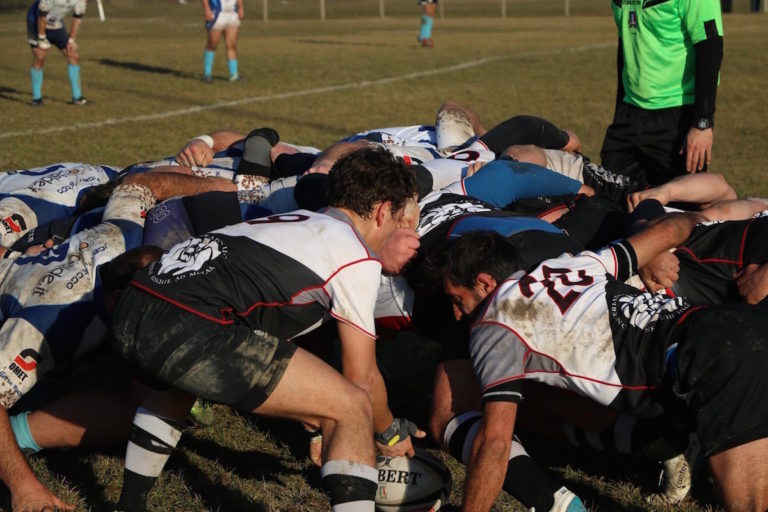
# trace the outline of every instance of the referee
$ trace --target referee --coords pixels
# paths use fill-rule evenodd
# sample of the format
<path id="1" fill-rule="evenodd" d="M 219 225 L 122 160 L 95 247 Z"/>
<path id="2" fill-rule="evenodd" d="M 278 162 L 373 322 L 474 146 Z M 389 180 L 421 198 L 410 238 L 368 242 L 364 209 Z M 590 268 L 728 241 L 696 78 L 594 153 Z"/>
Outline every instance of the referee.
<path id="1" fill-rule="evenodd" d="M 606 169 L 630 176 L 643 184 L 654 186 L 665 182 L 678 175 L 704 171 L 711 160 L 716 93 L 723 52 L 722 16 L 718 0 L 613 0 L 612 8 L 619 36 L 617 59 L 618 77 L 617 101 L 613 122 L 607 129 L 601 152 L 602 164 Z"/>

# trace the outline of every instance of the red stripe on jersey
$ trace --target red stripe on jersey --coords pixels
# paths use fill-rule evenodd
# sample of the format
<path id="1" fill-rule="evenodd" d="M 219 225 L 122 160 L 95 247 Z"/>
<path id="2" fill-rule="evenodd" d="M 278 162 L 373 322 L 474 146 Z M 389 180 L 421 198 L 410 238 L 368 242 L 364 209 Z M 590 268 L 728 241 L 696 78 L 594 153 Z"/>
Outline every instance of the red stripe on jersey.
<path id="1" fill-rule="evenodd" d="M 221 325 L 229 325 L 233 323 L 233 320 L 219 319 L 212 317 L 178 302 L 155 291 L 147 287 L 136 281 L 131 281 L 129 284 L 155 297 L 165 301 L 190 313 Z"/>
<path id="2" fill-rule="evenodd" d="M 536 216 L 537 218 L 541 219 L 547 215 L 561 210 L 567 210 L 569 209 L 567 205 L 565 204 L 561 204 L 544 211 L 540 213 Z"/>
<path id="3" fill-rule="evenodd" d="M 675 326 L 677 326 L 681 324 L 692 312 L 704 309 L 706 307 L 704 306 L 695 306 L 690 308 L 675 322 Z"/>
<path id="4" fill-rule="evenodd" d="M 708 258 L 702 259 L 697 256 L 692 250 L 686 247 L 681 247 L 674 252 L 683 252 L 689 254 L 691 258 L 697 262 L 702 264 L 713 263 L 719 263 L 730 264 L 734 265 L 741 266 L 742 262 L 741 257 L 737 260 L 720 258 Z"/>
<path id="5" fill-rule="evenodd" d="M 375 333 L 371 333 L 354 323 L 353 323 L 346 319 L 342 317 L 336 315 L 331 311 L 329 311 L 330 315 L 337 320 L 342 322 L 353 327 L 368 337 L 372 338 L 375 341 L 377 337 Z"/>
<path id="6" fill-rule="evenodd" d="M 537 373 L 554 373 L 563 374 L 570 377 L 584 380 L 611 387 L 618 387 L 629 390 L 652 390 L 657 388 L 657 386 L 631 386 L 620 383 L 616 384 L 589 377 L 576 374 L 567 371 L 563 365 L 559 361 L 547 354 L 542 353 L 532 349 L 529 344 L 525 342 L 522 336 L 511 327 L 502 323 L 494 321 L 478 321 L 475 325 L 479 325 L 484 324 L 497 326 L 512 332 L 527 349 L 526 355 L 524 357 L 524 361 L 530 357 L 529 354 L 536 354 L 541 356 L 554 362 L 561 370 L 560 372 L 548 371 L 541 370 L 529 372 L 525 372 L 522 377 L 507 378 L 502 380 L 507 381 L 521 378 L 525 378 L 525 375 L 531 375 Z M 484 388 L 484 391 L 498 384 L 494 383 Z"/>

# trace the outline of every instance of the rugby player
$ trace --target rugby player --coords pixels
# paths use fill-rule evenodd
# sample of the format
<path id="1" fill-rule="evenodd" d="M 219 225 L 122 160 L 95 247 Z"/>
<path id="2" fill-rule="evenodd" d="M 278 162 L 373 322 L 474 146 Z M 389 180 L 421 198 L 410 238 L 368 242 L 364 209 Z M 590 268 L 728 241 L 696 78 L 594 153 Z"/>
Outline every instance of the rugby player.
<path id="1" fill-rule="evenodd" d="M 229 74 L 229 81 L 236 81 L 240 79 L 237 57 L 237 36 L 241 20 L 244 16 L 244 9 L 243 0 L 202 0 L 205 18 L 205 27 L 207 31 L 207 41 L 204 53 L 204 71 L 202 80 L 207 83 L 212 83 L 212 71 L 216 48 L 221 38 L 223 31 L 226 47 L 226 51 Z"/>
<path id="2" fill-rule="evenodd" d="M 121 292 L 113 315 L 113 329 L 121 354 L 144 375 L 152 378 L 155 385 L 173 389 L 155 392 L 137 413 L 127 453 L 124 485 L 118 509 L 125 511 L 144 510 L 147 495 L 181 434 L 177 422 L 183 420 L 196 396 L 257 413 L 294 419 L 322 429 L 324 442 L 321 473 L 334 510 L 373 510 L 377 483 L 374 445 L 386 455 L 413 454 L 410 436 L 426 435 L 405 418 L 394 418 L 388 407 L 386 389 L 375 360 L 373 314 L 382 266 L 375 256 L 394 232 L 413 221 L 405 218 L 406 206 L 417 192 L 413 175 L 385 151 L 366 149 L 342 158 L 329 175 L 329 209 L 323 215 L 303 210 L 237 224 L 179 244 L 138 274 L 130 286 Z M 343 376 L 314 356 L 290 343 L 290 339 L 312 330 L 331 318 L 336 319 L 342 347 Z"/>
<path id="3" fill-rule="evenodd" d="M 449 299 L 454 303 L 454 315 L 475 317 L 470 336 L 470 352 L 483 395 L 483 418 L 473 446 L 464 503 L 466 510 L 490 510 L 503 481 L 524 378 L 571 390 L 623 412 L 646 418 L 656 417 L 669 408 L 687 407 L 693 416 L 695 430 L 724 503 L 729 510 L 765 510 L 768 505 L 768 474 L 765 463 L 768 452 L 768 414 L 763 397 L 767 384 L 764 369 L 768 343 L 763 334 L 768 326 L 762 311 L 747 305 L 693 307 L 686 299 L 643 293 L 620 282 L 661 252 L 681 244 L 703 218 L 698 214 L 671 214 L 641 232 L 600 251 L 547 260 L 529 273 L 521 269 L 516 251 L 502 237 L 485 231 L 463 236 L 448 251 L 440 272 Z"/>
<path id="4" fill-rule="evenodd" d="M 140 245 L 144 220 L 143 214 L 157 201 L 179 193 L 193 193 L 220 189 L 223 182 L 175 174 L 159 173 L 145 173 L 127 177 L 111 196 L 99 225 L 76 234 L 65 242 L 32 256 L 13 254 L 2 248 L 3 258 L 0 267 L 2 298 L 0 305 L 3 320 L 0 329 L 0 467 L 0 477 L 10 490 L 14 510 L 40 511 L 57 507 L 66 510 L 73 510 L 47 490 L 36 478 L 23 456 L 14 438 L 24 447 L 35 448 L 36 444 L 30 433 L 26 414 L 15 419 L 12 432 L 7 410 L 32 389 L 40 378 L 57 366 L 82 356 L 104 341 L 108 329 L 100 318 L 94 298 L 100 291 L 102 280 L 99 267 L 128 249 Z M 82 437 L 84 428 L 63 427 L 67 422 L 48 417 L 53 423 L 38 426 L 47 437 L 72 436 L 54 441 L 55 446 L 77 445 Z M 93 405 L 87 412 L 92 417 L 98 407 Z"/>
<path id="5" fill-rule="evenodd" d="M 32 104 L 36 106 L 43 106 L 42 90 L 44 62 L 51 45 L 56 46 L 68 61 L 68 75 L 72 94 L 70 104 L 77 105 L 86 105 L 88 102 L 82 94 L 80 80 L 80 54 L 76 39 L 86 8 L 86 0 L 36 0 L 27 12 L 27 35 L 33 58 L 30 74 L 32 90 Z M 64 18 L 71 12 L 72 14 L 71 28 L 69 34 L 64 26 Z"/>

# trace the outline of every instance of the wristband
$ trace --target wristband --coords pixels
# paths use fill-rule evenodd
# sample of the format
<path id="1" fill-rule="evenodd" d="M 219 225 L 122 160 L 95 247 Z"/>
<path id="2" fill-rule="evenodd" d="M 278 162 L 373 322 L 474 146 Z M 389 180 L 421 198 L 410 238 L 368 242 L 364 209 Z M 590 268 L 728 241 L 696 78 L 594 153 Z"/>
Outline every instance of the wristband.
<path id="1" fill-rule="evenodd" d="M 201 136 L 194 137 L 191 141 L 198 140 L 199 140 L 205 143 L 208 147 L 212 149 L 214 144 L 213 138 L 211 136 L 207 135 L 199 135 Z"/>
<path id="2" fill-rule="evenodd" d="M 376 441 L 387 446 L 392 446 L 404 440 L 411 435 L 417 432 L 417 426 L 406 418 L 393 418 L 393 420 L 389 427 L 380 433 L 376 433 L 374 437 Z"/>

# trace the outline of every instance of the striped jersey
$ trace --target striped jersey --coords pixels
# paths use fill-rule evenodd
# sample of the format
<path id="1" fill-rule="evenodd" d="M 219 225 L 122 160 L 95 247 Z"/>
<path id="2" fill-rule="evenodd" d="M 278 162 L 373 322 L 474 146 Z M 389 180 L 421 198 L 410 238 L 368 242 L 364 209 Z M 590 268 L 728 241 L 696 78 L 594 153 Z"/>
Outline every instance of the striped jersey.
<path id="1" fill-rule="evenodd" d="M 35 22 L 41 14 L 45 14 L 46 18 L 46 28 L 54 30 L 63 28 L 64 24 L 64 19 L 70 12 L 76 17 L 83 17 L 86 11 L 86 0 L 37 0 L 30 8 L 27 14 L 28 20 Z"/>
<path id="2" fill-rule="evenodd" d="M 32 388 L 41 376 L 55 367 L 88 351 L 105 339 L 107 328 L 97 314 L 94 294 L 100 286 L 97 270 L 98 266 L 141 244 L 143 213 L 154 204 L 154 197 L 146 187 L 135 185 L 121 185 L 115 189 L 104 212 L 103 219 L 99 226 L 78 232 L 65 242 L 37 256 L 0 260 L 0 322 L 0 404 L 7 409 Z"/>

